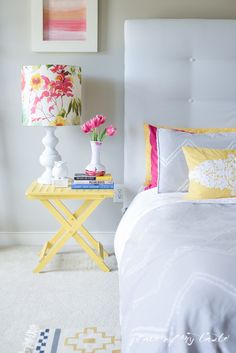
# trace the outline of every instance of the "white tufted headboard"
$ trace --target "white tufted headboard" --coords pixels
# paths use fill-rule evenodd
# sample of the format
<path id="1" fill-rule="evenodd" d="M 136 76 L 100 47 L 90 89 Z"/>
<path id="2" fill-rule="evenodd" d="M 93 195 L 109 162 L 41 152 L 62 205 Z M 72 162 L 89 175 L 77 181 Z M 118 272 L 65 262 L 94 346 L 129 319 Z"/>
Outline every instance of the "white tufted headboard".
<path id="1" fill-rule="evenodd" d="M 127 194 L 126 206 L 144 182 L 145 174 L 145 162 L 144 145 L 143 122 L 147 122 L 182 127 L 236 127 L 236 20 L 178 20 L 159 19 L 155 20 L 135 20 L 127 21 L 125 25 L 125 166 L 124 177 Z"/>

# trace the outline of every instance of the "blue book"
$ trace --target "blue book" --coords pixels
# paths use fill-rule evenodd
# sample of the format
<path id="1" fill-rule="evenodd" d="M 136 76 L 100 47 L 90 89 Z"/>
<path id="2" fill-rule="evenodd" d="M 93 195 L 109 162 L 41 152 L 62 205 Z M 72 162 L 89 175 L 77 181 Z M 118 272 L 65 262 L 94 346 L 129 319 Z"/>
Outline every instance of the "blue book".
<path id="1" fill-rule="evenodd" d="M 75 183 L 71 185 L 71 188 L 74 189 L 114 189 L 114 183 L 110 184 L 79 184 Z"/>

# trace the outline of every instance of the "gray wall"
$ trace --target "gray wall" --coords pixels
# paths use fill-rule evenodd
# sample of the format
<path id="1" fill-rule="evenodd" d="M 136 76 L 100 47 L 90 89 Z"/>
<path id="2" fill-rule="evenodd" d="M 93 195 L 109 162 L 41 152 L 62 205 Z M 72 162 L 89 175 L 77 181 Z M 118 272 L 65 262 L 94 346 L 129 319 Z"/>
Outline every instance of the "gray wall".
<path id="1" fill-rule="evenodd" d="M 82 66 L 83 72 L 83 113 L 84 119 L 88 119 L 95 113 L 104 113 L 118 129 L 118 135 L 110 140 L 105 141 L 102 159 L 108 170 L 113 173 L 116 182 L 122 182 L 123 174 L 123 121 L 124 117 L 123 96 L 124 54 L 123 29 L 125 20 L 135 18 L 236 18 L 236 0 L 230 0 L 99 0 L 99 53 L 88 54 L 78 53 L 63 53 L 59 54 L 43 53 L 32 53 L 30 45 L 30 0 L 1 0 L 0 24 L 0 143 L 0 232 L 52 231 L 58 227 L 46 210 L 37 202 L 25 200 L 24 194 L 27 187 L 42 171 L 38 161 L 39 156 L 42 150 L 41 140 L 44 134 L 43 129 L 39 128 L 29 128 L 21 126 L 20 77 L 20 69 L 23 64 L 56 63 L 76 64 Z M 81 171 L 89 161 L 90 153 L 88 137 L 82 134 L 79 127 L 59 128 L 57 133 L 60 139 L 58 150 L 67 162 L 71 175 L 76 171 Z M 104 232 L 114 232 L 120 218 L 120 205 L 107 201 L 96 212 L 89 222 L 90 230 Z"/>

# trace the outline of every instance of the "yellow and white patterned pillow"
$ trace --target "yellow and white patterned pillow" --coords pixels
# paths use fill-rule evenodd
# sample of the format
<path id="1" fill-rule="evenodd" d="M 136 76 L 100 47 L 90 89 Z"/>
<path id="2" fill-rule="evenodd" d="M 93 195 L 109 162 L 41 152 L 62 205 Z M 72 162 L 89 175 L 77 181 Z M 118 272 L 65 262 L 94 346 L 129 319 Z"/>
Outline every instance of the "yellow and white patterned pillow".
<path id="1" fill-rule="evenodd" d="M 192 199 L 206 199 L 215 198 L 236 197 L 236 150 L 227 150 L 217 149 L 201 148 L 189 147 L 185 146 L 183 150 L 189 170 L 189 190 L 187 198 Z"/>

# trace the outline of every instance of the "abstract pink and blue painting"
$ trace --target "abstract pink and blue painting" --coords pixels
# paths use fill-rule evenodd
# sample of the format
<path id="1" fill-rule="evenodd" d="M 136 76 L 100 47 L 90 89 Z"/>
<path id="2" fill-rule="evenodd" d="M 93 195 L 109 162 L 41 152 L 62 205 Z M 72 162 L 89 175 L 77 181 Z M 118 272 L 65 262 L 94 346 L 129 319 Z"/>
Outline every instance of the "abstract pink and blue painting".
<path id="1" fill-rule="evenodd" d="M 78 40 L 82 41 L 86 40 L 87 24 L 87 0 L 44 0 L 43 5 L 43 40 L 64 41 Z"/>

